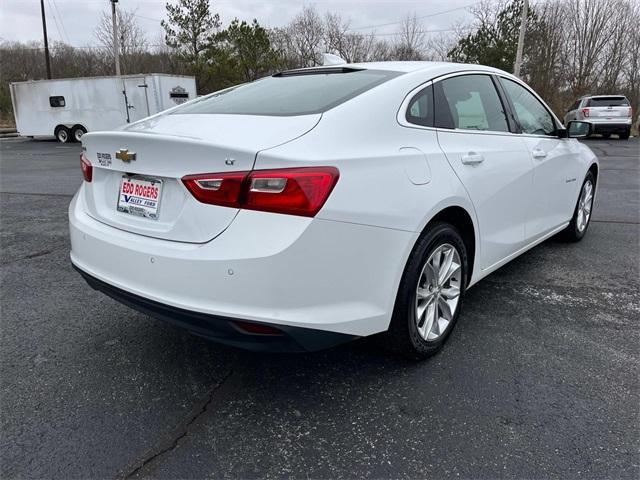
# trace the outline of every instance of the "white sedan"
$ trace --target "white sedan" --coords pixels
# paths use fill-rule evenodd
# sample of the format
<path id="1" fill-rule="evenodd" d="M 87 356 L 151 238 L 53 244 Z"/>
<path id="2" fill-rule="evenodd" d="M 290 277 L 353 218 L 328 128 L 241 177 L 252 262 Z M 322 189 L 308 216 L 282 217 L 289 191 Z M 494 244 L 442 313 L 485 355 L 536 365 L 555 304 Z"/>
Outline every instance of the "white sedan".
<path id="1" fill-rule="evenodd" d="M 316 350 L 354 338 L 385 332 L 390 346 L 417 359 L 438 352 L 460 316 L 464 292 L 482 278 L 552 235 L 562 233 L 568 240 L 580 240 L 588 229 L 599 172 L 597 157 L 574 138 L 588 135 L 590 125 L 573 121 L 566 130 L 540 97 L 518 78 L 497 69 L 475 65 L 422 62 L 388 62 L 344 65 L 287 71 L 247 84 L 212 94 L 114 131 L 89 133 L 82 137 L 84 182 L 69 206 L 71 260 L 90 285 L 127 305 L 227 344 L 260 350 Z"/>

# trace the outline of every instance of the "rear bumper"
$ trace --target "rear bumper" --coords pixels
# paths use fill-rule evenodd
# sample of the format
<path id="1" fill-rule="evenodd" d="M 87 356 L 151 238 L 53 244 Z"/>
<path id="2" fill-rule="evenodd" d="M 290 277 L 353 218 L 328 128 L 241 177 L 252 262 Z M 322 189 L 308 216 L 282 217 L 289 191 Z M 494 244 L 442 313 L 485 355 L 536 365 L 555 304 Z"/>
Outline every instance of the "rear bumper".
<path id="1" fill-rule="evenodd" d="M 591 122 L 592 128 L 592 133 L 624 133 L 631 129 L 631 121 L 627 122 L 607 123 L 601 123 Z"/>
<path id="2" fill-rule="evenodd" d="M 268 352 L 306 352 L 324 349 L 353 340 L 357 336 L 297 327 L 274 325 L 282 334 L 276 335 L 254 334 L 245 332 L 237 326 L 234 319 L 177 308 L 139 296 L 113 286 L 90 275 L 79 268 L 73 266 L 93 289 L 101 292 L 129 307 L 153 317 L 167 322 L 189 331 L 194 334 L 228 345 L 255 351 Z"/>
<path id="3" fill-rule="evenodd" d="M 180 324 L 200 334 L 216 339 L 227 338 L 234 319 L 277 326 L 302 349 L 313 349 L 316 343 L 308 341 L 306 330 L 344 335 L 348 338 L 366 336 L 387 330 L 400 278 L 409 253 L 417 237 L 418 233 L 340 222 L 242 210 L 224 232 L 208 243 L 192 244 L 155 239 L 123 231 L 104 224 L 87 215 L 81 190 L 69 207 L 71 260 L 93 286 L 127 304 Z M 330 340 L 317 340 L 323 346 L 344 341 L 344 337 L 329 335 Z M 272 339 L 258 338 L 250 342 L 276 342 Z M 249 339 L 240 337 L 241 344 Z"/>

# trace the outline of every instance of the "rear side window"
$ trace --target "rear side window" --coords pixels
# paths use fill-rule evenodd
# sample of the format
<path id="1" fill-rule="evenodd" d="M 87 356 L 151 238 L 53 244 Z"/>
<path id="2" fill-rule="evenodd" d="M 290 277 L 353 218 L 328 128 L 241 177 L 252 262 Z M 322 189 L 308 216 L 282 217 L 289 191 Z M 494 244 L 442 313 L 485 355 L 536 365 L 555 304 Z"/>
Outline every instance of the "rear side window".
<path id="1" fill-rule="evenodd" d="M 433 89 L 431 85 L 429 85 L 414 96 L 409 103 L 406 113 L 406 118 L 407 122 L 423 126 L 433 126 L 433 116 L 434 112 L 433 103 Z"/>
<path id="2" fill-rule="evenodd" d="M 580 104 L 581 100 L 578 100 L 572 104 L 567 111 L 569 112 L 574 110 L 578 109 L 578 108 Z"/>
<path id="3" fill-rule="evenodd" d="M 522 133 L 540 135 L 554 135 L 556 131 L 557 127 L 553 118 L 549 112 L 539 100 L 534 95 L 521 85 L 513 81 L 502 78 L 501 81 L 513 105 L 518 122 L 522 130 Z"/>
<path id="4" fill-rule="evenodd" d="M 330 69 L 323 73 L 319 71 L 302 71 L 285 73 L 268 77 L 214 94 L 174 110 L 172 114 L 232 114 L 286 116 L 322 113 L 348 100 L 401 74 L 400 72 L 361 69 L 357 70 Z"/>
<path id="5" fill-rule="evenodd" d="M 434 87 L 435 119 L 436 126 L 444 128 L 453 128 L 471 130 L 505 132 L 509 131 L 504 108 L 491 78 L 487 75 L 464 75 L 439 81 Z"/>
<path id="6" fill-rule="evenodd" d="M 62 96 L 53 96 L 49 97 L 50 106 L 53 107 L 65 107 L 66 105 L 65 98 Z"/>
<path id="7" fill-rule="evenodd" d="M 629 101 L 625 97 L 615 96 L 609 97 L 602 97 L 592 98 L 588 100 L 587 107 L 607 107 L 626 106 L 630 106 Z"/>

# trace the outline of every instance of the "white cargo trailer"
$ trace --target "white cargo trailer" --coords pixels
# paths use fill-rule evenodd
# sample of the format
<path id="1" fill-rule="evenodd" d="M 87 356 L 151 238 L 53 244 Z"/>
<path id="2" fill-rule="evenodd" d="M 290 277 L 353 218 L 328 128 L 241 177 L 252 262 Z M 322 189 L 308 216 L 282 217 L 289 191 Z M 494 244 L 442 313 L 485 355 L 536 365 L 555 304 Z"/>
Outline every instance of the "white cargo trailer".
<path id="1" fill-rule="evenodd" d="M 82 135 L 88 131 L 110 130 L 124 124 L 136 121 L 196 97 L 196 86 L 194 77 L 163 74 L 140 74 L 108 77 L 92 77 L 15 82 L 10 84 L 10 88 L 17 131 L 22 136 L 55 136 L 59 142 L 79 141 Z"/>

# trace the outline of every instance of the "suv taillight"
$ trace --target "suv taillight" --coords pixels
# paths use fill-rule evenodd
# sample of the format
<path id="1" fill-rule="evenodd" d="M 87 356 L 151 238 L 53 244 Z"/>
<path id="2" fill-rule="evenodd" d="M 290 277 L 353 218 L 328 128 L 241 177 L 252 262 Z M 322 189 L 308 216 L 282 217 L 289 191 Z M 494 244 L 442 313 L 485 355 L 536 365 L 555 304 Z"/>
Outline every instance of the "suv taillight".
<path id="1" fill-rule="evenodd" d="M 339 178 L 339 170 L 333 167 L 305 167 L 269 170 L 258 170 L 247 172 L 237 172 L 188 175 L 182 178 L 183 183 L 196 199 L 202 203 L 246 209 L 278 213 L 314 217 L 323 206 Z"/>
<path id="2" fill-rule="evenodd" d="M 588 109 L 590 108 L 583 108 L 582 111 L 583 116 L 585 117 L 589 117 L 590 110 Z"/>
<path id="3" fill-rule="evenodd" d="M 628 112 L 628 117 L 633 118 L 633 108 L 631 107 L 629 107 Z"/>
<path id="4" fill-rule="evenodd" d="M 84 153 L 80 155 L 80 162 L 81 168 L 83 175 L 85 181 L 90 182 L 92 181 L 92 166 L 88 159 L 85 157 Z"/>

